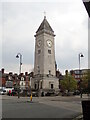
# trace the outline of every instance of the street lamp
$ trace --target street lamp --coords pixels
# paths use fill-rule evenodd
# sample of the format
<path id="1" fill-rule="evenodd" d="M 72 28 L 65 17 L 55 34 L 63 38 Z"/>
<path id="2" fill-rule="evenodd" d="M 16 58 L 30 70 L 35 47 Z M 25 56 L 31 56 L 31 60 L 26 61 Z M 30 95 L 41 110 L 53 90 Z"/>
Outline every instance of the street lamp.
<path id="1" fill-rule="evenodd" d="M 21 53 L 18 53 L 16 56 L 16 58 L 20 58 L 20 68 L 19 73 L 21 73 L 21 69 L 22 61 L 22 57 Z"/>
<path id="2" fill-rule="evenodd" d="M 21 69 L 22 61 L 22 56 L 19 52 L 16 56 L 16 58 L 20 58 L 20 66 L 19 75 L 21 73 Z M 18 93 L 18 99 L 20 97 L 20 93 L 19 95 L 20 91 L 20 84 L 19 82 L 17 87 Z"/>
<path id="3" fill-rule="evenodd" d="M 84 57 L 85 56 L 81 53 L 79 53 L 79 72 L 80 70 L 80 57 Z"/>
<path id="4" fill-rule="evenodd" d="M 82 97 L 82 90 L 81 85 L 80 72 L 80 57 L 84 57 L 85 56 L 81 53 L 79 53 L 79 75 L 80 83 L 80 87 L 81 99 Z"/>

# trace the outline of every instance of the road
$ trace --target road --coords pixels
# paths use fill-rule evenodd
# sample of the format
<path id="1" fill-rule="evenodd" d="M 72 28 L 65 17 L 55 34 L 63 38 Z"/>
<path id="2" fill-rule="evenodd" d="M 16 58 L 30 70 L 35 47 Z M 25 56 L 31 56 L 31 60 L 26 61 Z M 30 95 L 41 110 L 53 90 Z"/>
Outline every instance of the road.
<path id="1" fill-rule="evenodd" d="M 34 97 L 32 102 L 30 102 L 30 98 L 28 97 L 20 97 L 20 99 L 16 98 L 18 97 L 10 96 L 3 96 L 2 99 L 2 117 L 5 118 L 73 118 L 77 116 L 82 113 L 81 100 L 79 97 L 63 97 L 59 96 L 55 97 Z"/>

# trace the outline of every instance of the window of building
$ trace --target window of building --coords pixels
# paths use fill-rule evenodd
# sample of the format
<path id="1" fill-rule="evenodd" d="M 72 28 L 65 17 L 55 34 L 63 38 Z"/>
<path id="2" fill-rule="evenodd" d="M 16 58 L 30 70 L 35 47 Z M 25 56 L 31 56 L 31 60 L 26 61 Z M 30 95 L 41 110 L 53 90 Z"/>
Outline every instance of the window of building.
<path id="1" fill-rule="evenodd" d="M 49 74 L 51 74 L 51 70 L 49 70 Z"/>
<path id="2" fill-rule="evenodd" d="M 79 70 L 77 70 L 76 69 L 75 74 L 79 74 Z"/>
<path id="3" fill-rule="evenodd" d="M 80 78 L 80 75 L 77 75 L 77 78 Z"/>
<path id="4" fill-rule="evenodd" d="M 77 78 L 76 74 L 75 77 L 76 78 Z"/>
<path id="5" fill-rule="evenodd" d="M 24 77 L 21 77 L 21 81 L 24 81 Z"/>
<path id="6" fill-rule="evenodd" d="M 48 53 L 51 54 L 51 50 L 48 50 Z"/>
<path id="7" fill-rule="evenodd" d="M 35 84 L 35 89 L 37 89 L 37 84 Z"/>
<path id="8" fill-rule="evenodd" d="M 38 50 L 38 54 L 42 53 L 41 52 L 41 50 Z"/>
<path id="9" fill-rule="evenodd" d="M 21 84 L 23 87 L 23 82 Z"/>
<path id="10" fill-rule="evenodd" d="M 53 89 L 53 84 L 51 84 L 51 89 Z"/>
<path id="11" fill-rule="evenodd" d="M 12 80 L 11 76 L 9 76 L 8 79 L 11 80 Z"/>
<path id="12" fill-rule="evenodd" d="M 41 84 L 40 88 L 42 89 L 42 81 Z"/>
<path id="13" fill-rule="evenodd" d="M 78 75 L 75 75 L 75 78 L 78 78 Z"/>

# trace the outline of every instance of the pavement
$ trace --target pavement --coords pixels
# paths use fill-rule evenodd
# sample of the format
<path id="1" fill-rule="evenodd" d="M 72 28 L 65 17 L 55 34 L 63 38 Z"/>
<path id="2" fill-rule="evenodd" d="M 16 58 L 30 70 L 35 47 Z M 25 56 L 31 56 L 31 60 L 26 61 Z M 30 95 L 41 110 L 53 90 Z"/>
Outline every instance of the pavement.
<path id="1" fill-rule="evenodd" d="M 83 95 L 83 96 L 81 99 L 80 96 L 59 96 L 45 97 L 33 97 L 33 99 L 32 103 L 39 103 L 43 105 L 49 106 L 60 109 L 64 109 L 68 111 L 71 111 L 77 114 L 74 114 L 73 119 L 74 120 L 82 120 L 83 117 L 82 112 L 82 107 L 81 102 L 82 100 L 86 100 L 90 98 L 86 95 Z M 31 104 L 30 97 L 20 97 L 19 100 L 17 96 L 9 96 L 3 95 L 5 96 L 0 96 L 0 100 L 2 100 L 2 105 L 3 103 L 3 101 L 7 101 L 9 100 L 13 103 L 23 103 L 27 102 L 26 103 L 30 102 Z"/>

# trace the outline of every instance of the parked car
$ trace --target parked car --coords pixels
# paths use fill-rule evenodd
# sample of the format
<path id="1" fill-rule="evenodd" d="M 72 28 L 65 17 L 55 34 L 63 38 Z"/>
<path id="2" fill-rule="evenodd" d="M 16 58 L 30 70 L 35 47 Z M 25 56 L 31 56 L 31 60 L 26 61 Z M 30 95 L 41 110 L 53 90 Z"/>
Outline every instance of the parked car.
<path id="1" fill-rule="evenodd" d="M 80 91 L 78 90 L 77 90 L 72 94 L 75 95 L 80 95 Z"/>
<path id="2" fill-rule="evenodd" d="M 32 91 L 32 96 L 34 97 L 38 97 L 38 92 L 36 91 Z"/>
<path id="3" fill-rule="evenodd" d="M 5 95 L 6 94 L 6 90 L 0 89 L 0 95 Z"/>
<path id="4" fill-rule="evenodd" d="M 73 96 L 74 91 L 69 91 L 69 93 L 67 89 L 66 91 L 62 92 L 62 96 Z"/>
<path id="5" fill-rule="evenodd" d="M 47 96 L 54 96 L 55 95 L 54 92 L 48 92 L 44 95 Z"/>

